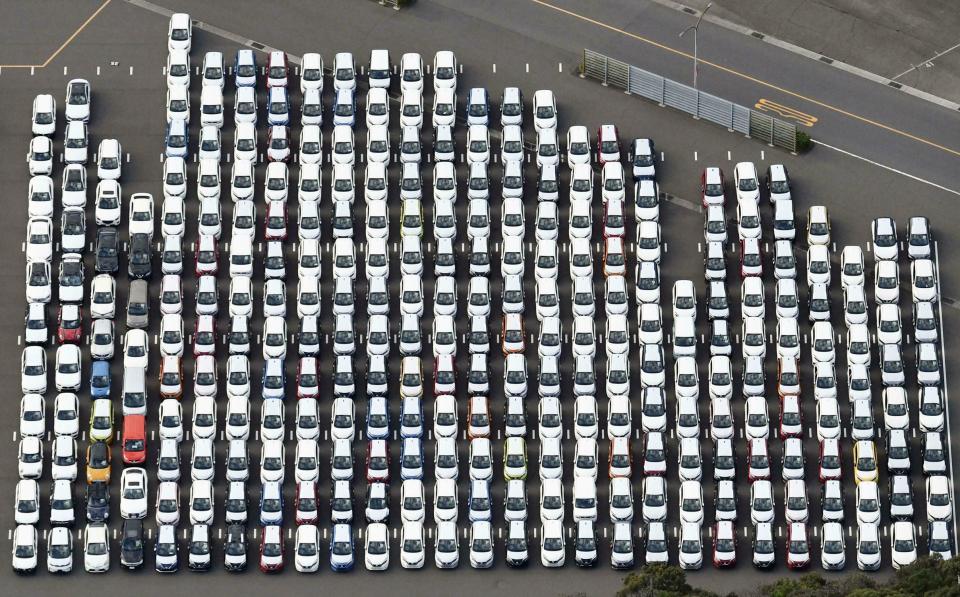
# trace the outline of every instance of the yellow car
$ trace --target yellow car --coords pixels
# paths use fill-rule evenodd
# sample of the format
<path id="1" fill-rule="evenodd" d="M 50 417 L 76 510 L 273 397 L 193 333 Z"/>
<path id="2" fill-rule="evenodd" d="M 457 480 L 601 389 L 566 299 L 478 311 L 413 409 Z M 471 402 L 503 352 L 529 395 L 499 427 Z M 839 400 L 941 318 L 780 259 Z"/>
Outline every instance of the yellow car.
<path id="1" fill-rule="evenodd" d="M 506 439 L 504 449 L 503 463 L 504 477 L 505 481 L 515 480 L 516 479 L 523 480 L 527 478 L 527 455 L 525 441 L 522 437 L 511 436 Z"/>
<path id="2" fill-rule="evenodd" d="M 874 442 L 869 440 L 860 440 L 855 443 L 853 451 L 855 482 L 859 484 L 864 481 L 869 481 L 878 482 L 878 477 L 877 454 Z"/>
<path id="3" fill-rule="evenodd" d="M 101 481 L 109 484 L 111 475 L 111 467 L 112 453 L 109 445 L 101 441 L 96 441 L 91 443 L 87 450 L 87 467 L 86 471 L 87 483 L 90 484 Z"/>

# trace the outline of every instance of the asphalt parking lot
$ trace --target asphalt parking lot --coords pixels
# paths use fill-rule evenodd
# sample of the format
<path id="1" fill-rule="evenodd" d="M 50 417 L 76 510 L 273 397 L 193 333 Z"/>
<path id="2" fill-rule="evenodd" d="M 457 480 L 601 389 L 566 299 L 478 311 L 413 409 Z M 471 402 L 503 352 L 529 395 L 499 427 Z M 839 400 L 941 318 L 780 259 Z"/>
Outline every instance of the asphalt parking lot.
<path id="1" fill-rule="evenodd" d="M 874 216 L 891 215 L 903 228 L 909 215 L 926 215 L 932 220 L 935 233 L 946 229 L 955 197 L 862 161 L 816 150 L 807 156 L 789 156 L 761 144 L 697 122 L 574 76 L 575 54 L 570 48 L 557 49 L 554 42 L 516 32 L 504 32 L 492 24 L 458 12 L 456 7 L 441 7 L 448 27 L 431 29 L 422 9 L 439 6 L 421 2 L 415 19 L 368 3 L 339 3 L 334 10 L 337 20 L 328 20 L 321 25 L 325 33 L 323 47 L 313 48 L 311 38 L 305 34 L 303 21 L 294 14 L 277 15 L 276 23 L 242 21 L 241 15 L 256 14 L 249 3 L 240 3 L 231 14 L 193 14 L 194 18 L 244 38 L 286 50 L 295 56 L 317 48 L 329 63 L 335 51 L 351 50 L 361 65 L 374 47 L 387 47 L 395 59 L 405 51 L 420 51 L 427 61 L 437 49 L 453 48 L 464 67 L 459 86 L 462 90 L 475 86 L 487 87 L 495 99 L 505 85 L 520 85 L 529 100 L 536 89 L 551 88 L 557 94 L 561 117 L 559 131 L 572 124 L 584 124 L 593 132 L 600 123 L 612 122 L 619 125 L 621 140 L 644 136 L 655 138 L 664 155 L 659 177 L 661 189 L 672 196 L 661 208 L 664 246 L 661 286 L 666 330 L 670 330 L 669 290 L 677 279 L 693 279 L 702 294 L 702 217 L 697 206 L 696 188 L 700 170 L 707 165 L 720 165 L 730 175 L 736 161 L 755 161 L 761 172 L 768 163 L 786 163 L 793 177 L 798 216 L 811 204 L 825 204 L 832 210 L 834 239 L 838 248 L 848 244 L 865 245 L 870 236 L 869 222 Z M 152 193 L 158 202 L 162 194 L 160 183 L 165 82 L 162 73 L 165 56 L 164 40 L 166 17 L 128 2 L 114 0 L 44 68 L 18 69 L 0 68 L 0 80 L 7 91 L 9 109 L 0 119 L 6 134 L 3 141 L 12 155 L 20 155 L 29 140 L 29 106 L 33 95 L 49 91 L 60 100 L 67 79 L 86 76 L 93 86 L 94 112 L 91 121 L 91 147 L 104 137 L 119 138 L 130 157 L 124 168 L 123 186 L 126 196 L 139 191 Z M 493 571 L 472 571 L 464 559 L 465 540 L 461 548 L 461 567 L 454 573 L 435 570 L 429 556 L 426 568 L 420 572 L 400 570 L 395 557 L 389 573 L 377 575 L 360 570 L 342 578 L 321 567 L 320 577 L 335 591 L 340 585 L 362 593 L 379 592 L 389 587 L 422 592 L 427 577 L 438 595 L 454 590 L 472 594 L 521 586 L 538 594 L 610 594 L 620 582 L 621 574 L 606 567 L 610 545 L 601 534 L 600 565 L 594 570 L 577 570 L 569 559 L 565 569 L 550 572 L 536 564 L 536 548 L 531 548 L 531 567 L 521 571 L 509 570 L 503 562 L 503 544 L 497 545 L 497 562 Z M 18 383 L 17 359 L 21 348 L 23 294 L 19 291 L 23 271 L 22 238 L 19 231 L 0 240 L 10 259 L 5 260 L 1 271 L 8 282 L 2 289 L 6 315 L 0 322 L 3 340 L 0 344 L 0 353 L 10 365 L 0 370 L 0 379 L 11 384 Z M 253 570 L 238 578 L 229 576 L 220 568 L 219 549 L 214 550 L 214 570 L 206 578 L 182 572 L 174 577 L 154 577 L 149 553 L 145 569 L 130 578 L 150 579 L 140 587 L 147 594 L 157 594 L 173 589 L 235 590 L 243 583 L 257 590 L 268 590 L 278 582 L 290 587 L 306 587 L 313 579 L 298 576 L 291 567 L 278 579 L 267 577 Z M 689 574 L 693 584 L 734 589 L 770 580 L 787 571 L 781 562 L 772 574 L 756 572 L 749 566 L 750 548 L 743 521 L 749 519 L 747 482 L 738 482 L 740 522 L 737 527 L 740 538 L 737 572 L 715 571 L 707 565 L 702 571 Z M 76 570 L 66 581 L 41 572 L 34 578 L 6 580 L 34 594 L 51 594 L 62 589 L 61 582 L 101 587 L 110 586 L 120 590 L 129 579 L 117 566 L 105 577 L 93 577 Z M 960 267 L 951 250 L 951 240 L 943 232 L 940 236 L 940 269 L 944 297 L 943 330 L 953 330 L 960 322 L 952 297 L 957 295 L 954 279 Z M 220 50 L 229 58 L 238 47 L 236 41 L 196 27 L 192 55 L 194 65 L 199 65 L 204 51 Z M 74 7 L 63 13 L 63 26 L 51 27 L 49 48 L 55 48 L 100 5 L 90 3 L 89 7 Z M 296 285 L 290 281 L 295 257 L 295 209 L 290 201 L 289 237 L 285 245 L 288 257 L 288 328 L 292 332 L 297 329 L 296 313 L 289 307 L 296 304 Z M 0 179 L 21 198 L 28 179 L 24 162 L 14 158 L 0 165 Z M 536 527 L 538 482 L 534 474 L 538 441 L 528 441 L 528 454 L 532 473 L 526 484 L 530 502 L 528 531 Z M 812 501 L 819 493 L 816 471 L 817 440 L 809 435 L 803 440 L 807 459 L 807 490 Z M 536 196 L 530 194 L 531 182 L 536 179 L 536 165 L 529 162 L 525 168 L 528 190 L 525 196 L 527 229 L 526 242 L 532 242 Z M 358 507 L 362 502 L 365 483 L 361 477 L 364 443 L 360 438 L 353 443 L 357 474 L 352 486 Z M 25 62 L 30 51 L 42 56 L 46 52 L 19 44 L 0 44 L 4 62 Z M 360 273 L 356 290 L 358 301 L 355 328 L 360 335 L 366 330 L 365 279 Z M 21 230 L 26 219 L 25 203 L 17 199 L 8 210 L 8 224 L 15 231 Z M 913 519 L 925 529 L 925 516 L 919 496 L 923 496 L 922 475 L 915 465 L 912 480 L 915 499 L 920 506 Z M 17 476 L 12 453 L 0 466 L 0 478 L 6 491 L 11 492 Z M 467 282 L 466 251 L 458 252 L 458 287 L 461 307 L 465 304 Z M 227 322 L 224 301 L 229 289 L 229 278 L 221 275 L 218 282 L 221 296 L 221 312 L 217 319 L 220 331 L 225 333 Z M 188 202 L 186 248 L 196 241 L 196 204 Z M 501 521 L 503 485 L 500 475 L 494 475 L 494 521 Z M 499 322 L 497 307 L 501 281 L 494 264 L 490 282 L 495 309 L 490 322 Z M 430 199 L 425 197 L 425 241 L 428 263 L 431 257 L 428 241 L 432 236 Z M 461 496 L 465 501 L 467 441 L 460 441 Z M 565 260 L 561 264 L 561 305 L 569 305 L 570 292 Z M 16 400 L 8 400 L 4 412 L 8 431 L 16 431 Z M 853 486 L 848 469 L 845 476 L 847 520 L 853 518 Z M 729 297 L 739 295 L 734 273 L 735 253 L 728 254 Z M 491 363 L 494 388 L 501 378 L 503 359 L 495 349 Z M 332 368 L 330 346 L 321 349 L 322 374 L 328 382 Z M 362 38 L 336 25 L 347 22 L 370 23 Z M 320 215 L 324 224 L 322 238 L 330 239 L 330 202 L 323 202 Z M 528 308 L 533 309 L 534 285 L 532 267 L 528 266 L 525 281 Z M 399 291 L 399 264 L 394 260 L 391 271 L 391 293 L 395 300 Z M 465 239 L 466 202 L 458 203 L 459 239 Z M 399 205 L 394 188 L 390 188 L 391 222 L 399 222 Z M 390 441 L 394 457 L 391 471 L 395 479 L 399 476 L 399 441 Z M 290 351 L 286 360 L 288 387 L 296 376 L 296 360 Z M 948 374 L 959 364 L 948 344 L 943 361 Z M 573 400 L 564 400 L 564 427 L 572 426 Z M 425 333 L 432 327 L 431 301 L 429 297 L 421 327 Z M 357 420 L 361 429 L 366 401 L 361 391 L 357 397 Z M 536 425 L 536 403 L 527 399 L 528 428 Z M 355 239 L 363 240 L 363 213 L 355 212 Z M 461 195 L 465 195 L 466 165 L 458 162 L 457 169 Z M 433 297 L 433 278 L 429 266 L 424 277 L 425 296 Z M 466 419 L 466 393 L 462 386 L 458 396 L 461 423 Z M 832 289 L 834 311 L 839 317 L 840 291 L 836 276 Z M 254 378 L 263 367 L 257 348 L 251 351 Z M 195 277 L 184 275 L 184 296 L 193 296 Z M 499 43 L 489 47 L 473 42 L 497 32 Z M 708 465 L 704 483 L 706 503 L 711 504 L 712 490 Z M 11 511 L 0 512 L 0 523 L 8 529 L 14 528 Z M 808 360 L 802 359 L 802 381 L 808 385 L 812 379 Z M 563 449 L 568 461 L 572 456 L 574 443 L 567 431 Z M 806 423 L 815 420 L 812 400 L 803 404 Z M 399 358 L 395 348 L 391 362 L 392 380 L 399 376 Z M 155 463 L 157 442 L 149 442 L 148 472 Z M 193 329 L 193 312 L 188 301 L 184 316 L 185 328 Z M 712 447 L 705 435 L 702 441 L 703 460 L 708 464 Z M 230 109 L 224 131 L 224 147 L 231 147 Z M 255 482 L 249 482 L 248 489 L 251 507 L 255 506 L 258 495 Z M 323 289 L 332 287 L 331 267 L 323 268 Z M 118 283 L 118 306 L 126 303 L 126 283 Z M 847 571 L 853 570 L 852 538 L 847 541 Z M 774 378 L 776 362 L 767 357 L 768 386 Z M 467 350 L 458 350 L 458 367 L 468 368 Z M 430 372 L 433 364 L 429 349 L 424 349 L 424 372 Z M 746 442 L 741 437 L 735 442 L 738 458 L 746 454 Z M 737 301 L 732 301 L 731 327 L 738 329 Z M 502 422 L 497 399 L 492 401 L 495 427 Z M 775 387 L 770 387 L 770 415 L 777 412 Z M 527 320 L 527 334 L 536 337 L 537 327 L 535 317 Z M 122 374 L 119 359 L 115 359 L 112 371 L 116 385 Z M 668 529 L 677 527 L 675 500 L 668 519 Z M 776 440 L 770 442 L 772 460 L 778 462 L 780 446 Z M 159 275 L 155 275 L 150 286 L 151 298 L 159 294 Z M 321 463 L 329 456 L 330 442 L 321 440 Z M 225 239 L 231 215 L 229 202 L 224 202 Z M 766 327 L 770 334 L 777 321 L 768 307 Z M 150 338 L 154 338 L 159 328 L 159 317 L 151 317 Z M 329 421 L 329 403 L 321 403 L 320 421 Z M 499 223 L 499 201 L 493 200 L 491 220 Z M 597 491 L 601 504 L 605 504 L 606 484 L 600 481 Z M 914 457 L 919 459 L 920 439 L 915 436 L 911 439 Z M 250 441 L 252 462 L 258 461 L 258 441 Z M 457 126 L 458 147 L 464 146 L 465 126 Z M 565 331 L 570 328 L 572 318 L 569 310 L 562 310 Z M 500 462 L 502 443 L 494 441 L 494 462 Z M 735 401 L 734 416 L 742 421 L 743 402 Z M 254 289 L 262 286 L 262 270 L 255 268 Z M 675 474 L 667 475 L 672 494 L 676 492 L 678 482 Z M 256 314 L 251 322 L 251 330 L 260 330 L 263 319 Z M 431 421 L 432 409 L 429 399 L 424 402 L 425 421 Z M 364 126 L 357 125 L 357 145 L 363 148 Z M 329 495 L 329 483 L 320 482 L 321 502 Z M 634 238 L 633 218 L 627 218 L 627 240 Z M 595 275 L 597 296 L 603 296 L 602 275 Z M 432 462 L 432 441 L 426 441 L 425 462 Z M 221 464 L 227 443 L 219 440 L 216 444 Z M 292 499 L 294 484 L 289 474 L 284 489 Z M 605 370 L 603 351 L 598 351 L 597 372 Z M 118 500 L 114 499 L 111 521 L 119 521 Z M 640 496 L 640 475 L 634 475 L 634 497 Z M 561 200 L 561 222 L 566 222 L 568 202 Z M 572 368 L 572 358 L 566 353 L 562 364 L 568 373 Z M 155 383 L 157 364 L 151 361 L 149 372 L 151 383 Z M 424 163 L 425 187 L 430 188 L 430 166 Z M 813 507 L 810 526 L 819 524 L 819 510 Z M 698 319 L 698 331 L 707 335 L 706 318 Z M 294 441 L 287 441 L 288 466 L 292 461 Z M 601 506 L 600 530 L 607 528 L 605 508 Z M 232 87 L 228 84 L 224 104 L 232 105 Z M 252 412 L 259 413 L 259 397 L 254 390 Z M 187 3 L 169 2 L 167 8 L 180 11 Z M 909 275 L 901 264 L 901 284 L 909 284 Z M 606 462 L 606 442 L 601 441 L 600 462 Z M 708 505 L 704 533 L 712 521 L 712 509 Z M 841 399 L 841 416 L 848 421 L 847 403 Z M 81 421 L 87 421 L 87 402 L 82 400 Z M 288 401 L 288 430 L 293 419 L 292 401 Z M 189 457 L 189 438 L 181 449 L 182 458 Z M 188 379 L 192 373 L 192 359 L 187 358 L 185 370 Z M 491 179 L 498 180 L 498 164 L 491 165 Z M 768 206 L 761 210 L 766 225 L 771 219 Z M 88 217 L 88 236 L 95 228 L 91 211 Z M 466 332 L 466 319 L 458 319 L 458 332 Z M 495 224 L 492 234 L 493 246 L 501 237 Z M 399 230 L 391 230 L 390 243 L 399 241 Z M 599 399 L 600 419 L 604 420 L 605 400 Z M 324 320 L 323 332 L 332 333 L 332 322 Z M 912 369 L 912 351 L 907 350 L 907 371 Z M 566 226 L 561 224 L 560 243 L 566 242 Z M 767 280 L 768 306 L 772 300 L 772 284 Z M 330 313 L 330 297 L 326 295 L 323 312 Z M 811 552 L 817 567 L 819 550 L 816 544 Z M 263 167 L 257 167 L 258 187 L 262 184 Z M 395 303 L 390 317 L 395 321 L 400 310 Z M 195 141 L 199 127 L 195 122 L 190 131 Z M 525 126 L 527 141 L 532 141 L 532 128 Z M 415 26 L 405 28 L 393 27 L 398 21 Z M 154 271 L 159 272 L 159 255 L 155 253 Z M 391 171 L 394 180 L 400 178 L 396 164 Z M 594 249 L 602 239 L 595 228 Z M 365 357 L 356 358 L 361 375 Z M 536 385 L 531 380 L 528 394 L 535 395 Z M 875 400 L 877 420 L 881 421 L 879 401 Z M 880 387 L 879 372 L 875 371 L 874 387 Z M 399 130 L 394 123 L 391 135 L 399 139 Z M 667 447 L 676 456 L 675 438 Z M 603 328 L 602 310 L 597 320 L 598 330 Z M 185 502 L 188 483 L 180 483 Z M 707 414 L 705 400 L 700 417 L 706 421 Z M 634 408 L 634 426 L 639 423 L 639 411 Z M 221 495 L 225 482 L 219 478 L 217 487 Z M 193 109 L 198 107 L 198 94 L 193 93 Z M 886 558 L 881 575 L 891 570 Z M 430 104 L 431 91 L 426 90 L 425 106 Z M 84 261 L 92 272 L 92 254 Z M 114 475 L 113 488 L 119 488 L 119 475 Z M 461 513 L 461 530 L 469 525 Z M 49 483 L 40 483 L 45 498 Z M 214 538 L 224 525 L 216 522 Z M 597 209 L 594 222 L 599 221 L 603 210 Z M 156 421 L 150 420 L 151 435 L 156 428 Z M 628 267 L 628 279 L 632 281 L 633 266 Z M 804 319 L 802 334 L 810 334 Z M 849 444 L 844 444 L 844 454 L 849 458 Z M 886 477 L 881 473 L 880 486 L 885 487 Z M 331 129 L 327 122 L 323 130 L 326 137 Z M 733 370 L 738 371 L 741 363 L 737 357 Z M 632 306 L 629 321 L 637 320 Z M 262 87 L 258 96 L 262 106 L 264 93 Z M 628 251 L 628 263 L 634 263 L 634 256 Z M 194 79 L 193 91 L 199 88 L 198 78 Z M 329 260 L 329 251 L 324 251 L 325 265 Z M 2 574 L 10 575 L 9 568 L 4 565 Z M 291 87 L 296 88 L 296 78 L 291 76 Z M 394 404 L 394 416 L 399 412 L 399 404 Z M 705 361 L 700 380 L 706 376 Z M 324 168 L 325 184 L 330 173 Z M 266 139 L 261 127 L 261 145 Z M 635 464 L 640 450 L 634 449 Z M 842 330 L 842 319 L 834 327 Z M 737 480 L 746 479 L 741 470 Z M 230 193 L 225 182 L 225 198 Z M 782 528 L 782 518 L 778 516 L 778 526 Z M 221 246 L 221 259 L 227 253 Z M 293 544 L 288 540 L 288 555 Z M 149 515 L 147 529 L 153 524 Z M 6 59 L 8 49 L 13 59 Z M 256 559 L 251 555 L 251 569 Z M 255 260 L 264 254 L 257 251 Z M 191 165 L 191 180 L 195 167 Z M 125 239 L 126 227 L 121 227 Z M 126 278 L 122 271 L 119 280 Z"/>

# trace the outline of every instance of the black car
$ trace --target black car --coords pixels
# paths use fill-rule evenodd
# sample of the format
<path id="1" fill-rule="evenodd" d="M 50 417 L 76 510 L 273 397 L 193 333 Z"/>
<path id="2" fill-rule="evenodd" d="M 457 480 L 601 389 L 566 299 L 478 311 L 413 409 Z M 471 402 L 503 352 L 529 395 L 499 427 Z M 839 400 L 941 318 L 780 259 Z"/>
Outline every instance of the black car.
<path id="1" fill-rule="evenodd" d="M 228 527 L 226 539 L 224 545 L 224 563 L 226 570 L 233 572 L 242 571 L 246 569 L 247 565 L 247 543 L 244 525 L 239 524 L 233 524 Z"/>
<path id="2" fill-rule="evenodd" d="M 152 271 L 152 252 L 149 235 L 142 233 L 132 234 L 130 245 L 130 249 L 128 271 L 129 276 L 142 279 L 151 277 Z"/>
<path id="3" fill-rule="evenodd" d="M 119 238 L 117 229 L 113 227 L 99 227 L 97 234 L 97 244 L 95 268 L 96 272 L 101 273 L 116 273 L 119 268 Z"/>
<path id="4" fill-rule="evenodd" d="M 121 543 L 121 564 L 128 569 L 136 569 L 142 566 L 144 560 L 143 527 L 141 519 L 128 519 L 123 521 Z"/>
<path id="5" fill-rule="evenodd" d="M 86 506 L 86 513 L 87 521 L 91 523 L 98 522 L 104 522 L 108 520 L 110 508 L 110 496 L 108 484 L 102 481 L 98 481 L 92 483 L 87 486 Z"/>

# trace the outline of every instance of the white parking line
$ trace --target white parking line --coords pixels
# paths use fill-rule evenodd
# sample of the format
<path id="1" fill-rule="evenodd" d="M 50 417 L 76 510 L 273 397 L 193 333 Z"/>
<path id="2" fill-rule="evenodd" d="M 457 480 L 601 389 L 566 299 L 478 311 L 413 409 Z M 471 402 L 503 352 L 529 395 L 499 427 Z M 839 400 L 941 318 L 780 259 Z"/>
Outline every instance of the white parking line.
<path id="1" fill-rule="evenodd" d="M 946 430 L 948 439 L 947 445 L 951 447 L 948 451 L 948 458 L 951 486 L 955 486 L 953 482 L 954 478 L 953 454 L 951 434 L 949 399 L 946 363 L 946 359 L 941 356 L 941 368 L 943 376 L 943 398 Z M 939 257 L 938 241 L 934 241 L 934 264 L 936 271 L 937 295 L 937 301 L 940 323 L 940 333 L 941 349 L 940 354 L 946 356 L 944 321 L 942 311 L 942 293 L 940 284 Z M 953 536 L 957 537 L 956 502 L 954 498 L 951 502 L 953 530 Z"/>

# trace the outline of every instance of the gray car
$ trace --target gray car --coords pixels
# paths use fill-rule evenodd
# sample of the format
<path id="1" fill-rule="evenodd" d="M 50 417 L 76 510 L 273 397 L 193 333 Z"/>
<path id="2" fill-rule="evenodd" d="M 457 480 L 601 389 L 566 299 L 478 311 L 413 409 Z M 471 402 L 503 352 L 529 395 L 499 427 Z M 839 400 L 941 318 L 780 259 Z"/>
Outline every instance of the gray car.
<path id="1" fill-rule="evenodd" d="M 137 328 L 146 329 L 149 324 L 149 309 L 148 286 L 147 282 L 141 279 L 137 279 L 130 282 L 126 316 L 126 323 L 129 328 Z"/>

